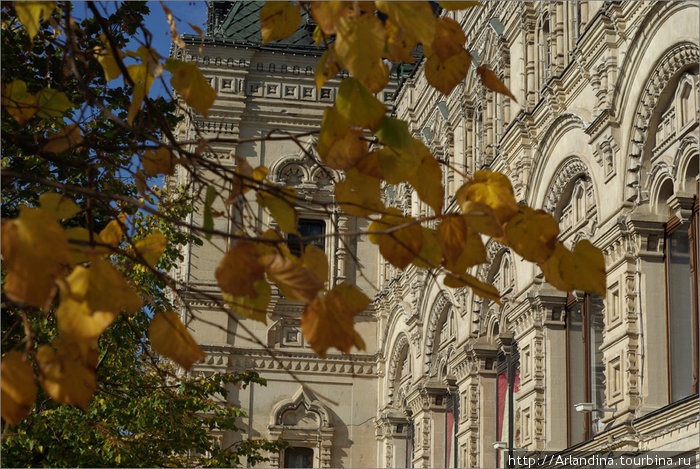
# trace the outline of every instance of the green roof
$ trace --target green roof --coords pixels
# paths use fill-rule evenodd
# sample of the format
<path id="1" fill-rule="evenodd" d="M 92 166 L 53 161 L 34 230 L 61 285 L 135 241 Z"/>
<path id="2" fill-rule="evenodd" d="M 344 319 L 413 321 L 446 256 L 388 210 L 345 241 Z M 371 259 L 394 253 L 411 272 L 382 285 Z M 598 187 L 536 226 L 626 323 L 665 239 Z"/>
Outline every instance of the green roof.
<path id="1" fill-rule="evenodd" d="M 260 10 L 265 3 L 261 1 L 243 1 L 231 2 L 218 1 L 209 3 L 209 20 L 207 36 L 215 40 L 223 40 L 229 43 L 250 46 L 262 47 L 262 40 L 260 30 Z M 318 50 L 312 36 L 316 23 L 302 10 L 302 21 L 297 31 L 291 36 L 283 40 L 267 43 L 263 47 L 268 48 L 290 50 Z"/>

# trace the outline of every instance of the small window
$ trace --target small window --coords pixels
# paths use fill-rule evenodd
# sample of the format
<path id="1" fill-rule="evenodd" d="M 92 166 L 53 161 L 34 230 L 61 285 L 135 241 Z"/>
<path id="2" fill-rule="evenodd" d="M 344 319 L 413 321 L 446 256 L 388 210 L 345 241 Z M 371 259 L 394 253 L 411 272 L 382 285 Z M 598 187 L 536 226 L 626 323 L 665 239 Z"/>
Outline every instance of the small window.
<path id="1" fill-rule="evenodd" d="M 284 467 L 287 468 L 309 468 L 313 467 L 313 449 L 304 447 L 292 447 L 285 450 Z"/>
<path id="2" fill-rule="evenodd" d="M 298 226 L 299 235 L 291 234 L 288 235 L 288 245 L 291 252 L 297 256 L 301 255 L 304 249 L 307 245 L 312 244 L 324 250 L 325 248 L 325 239 L 323 236 L 325 233 L 325 221 L 312 219 L 300 219 Z"/>

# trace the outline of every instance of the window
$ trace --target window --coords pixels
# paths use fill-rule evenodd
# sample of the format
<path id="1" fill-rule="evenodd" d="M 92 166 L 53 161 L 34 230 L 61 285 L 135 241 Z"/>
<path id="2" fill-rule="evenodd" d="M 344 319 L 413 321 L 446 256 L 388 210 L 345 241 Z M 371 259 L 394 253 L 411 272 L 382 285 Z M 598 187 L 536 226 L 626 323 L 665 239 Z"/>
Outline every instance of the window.
<path id="1" fill-rule="evenodd" d="M 313 467 L 313 449 L 304 447 L 292 447 L 285 450 L 284 465 L 285 468 L 309 468 Z"/>
<path id="2" fill-rule="evenodd" d="M 574 0 L 573 5 L 573 17 L 574 37 L 574 41 L 577 41 L 581 34 L 582 26 L 582 15 L 581 0 Z"/>
<path id="3" fill-rule="evenodd" d="M 307 245 L 312 244 L 322 249 L 325 249 L 325 238 L 321 235 L 325 235 L 325 221 L 314 219 L 305 219 L 303 218 L 299 220 L 298 227 L 299 235 L 291 234 L 288 235 L 288 245 L 291 252 L 295 255 L 299 256 Z"/>
<path id="4" fill-rule="evenodd" d="M 543 85 L 551 75 L 552 59 L 552 39 L 549 14 L 545 13 L 542 17 L 539 29 L 538 40 L 540 50 L 539 65 L 540 85 Z"/>
<path id="5" fill-rule="evenodd" d="M 604 366 L 603 355 L 600 349 L 603 339 L 604 322 L 603 317 L 603 300 L 599 296 L 586 294 L 580 302 L 573 294 L 568 297 L 566 311 L 567 376 L 568 444 L 572 445 L 587 440 L 600 431 L 599 424 L 603 415 L 598 412 L 585 413 L 575 412 L 574 405 L 580 403 L 593 403 L 595 409 L 605 408 Z"/>
<path id="6" fill-rule="evenodd" d="M 519 353 L 516 346 L 514 345 L 509 356 L 499 351 L 497 367 L 497 431 L 496 440 L 507 443 L 507 448 L 514 448 L 522 445 L 520 430 L 521 425 L 517 418 L 519 414 L 519 407 L 514 395 L 519 391 L 520 378 L 519 359 Z M 508 449 L 498 451 L 497 460 L 497 467 L 504 467 L 508 457 Z"/>
<path id="7" fill-rule="evenodd" d="M 575 206 L 574 215 L 575 221 L 577 222 L 585 218 L 586 213 L 585 204 L 585 191 L 582 183 L 578 183 L 574 191 L 574 208 Z"/>
<path id="8" fill-rule="evenodd" d="M 668 376 L 670 402 L 674 402 L 693 393 L 698 393 L 698 328 L 700 277 L 698 273 L 698 253 L 700 249 L 698 241 L 699 226 L 698 205 L 698 197 L 696 193 L 691 218 L 683 223 L 673 215 L 666 226 L 665 242 L 666 292 L 667 300 Z"/>
<path id="9" fill-rule="evenodd" d="M 447 396 L 446 406 L 445 410 L 446 414 L 445 419 L 445 468 L 455 468 L 459 467 L 457 463 L 458 454 L 457 453 L 457 438 L 459 415 L 459 396 L 457 392 L 453 392 Z"/>

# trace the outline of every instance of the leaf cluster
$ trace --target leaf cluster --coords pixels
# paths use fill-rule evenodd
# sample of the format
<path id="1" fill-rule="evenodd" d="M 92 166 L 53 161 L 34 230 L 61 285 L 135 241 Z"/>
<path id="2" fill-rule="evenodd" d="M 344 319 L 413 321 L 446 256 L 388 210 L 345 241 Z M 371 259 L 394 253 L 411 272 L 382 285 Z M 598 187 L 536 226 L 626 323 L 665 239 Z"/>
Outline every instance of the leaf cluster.
<path id="1" fill-rule="evenodd" d="M 13 312 L 12 349 L 2 360 L 3 420 L 15 424 L 38 405 L 74 404 L 89 414 L 113 377 L 102 375 L 100 367 L 116 352 L 126 352 L 136 372 L 133 379 L 172 378 L 172 370 L 165 372 L 153 351 L 188 369 L 205 356 L 169 300 L 176 299 L 190 319 L 205 321 L 187 306 L 177 269 L 184 246 L 204 238 L 225 246 L 214 276 L 221 292 L 192 291 L 216 305 L 235 321 L 245 318 L 266 322 L 270 302 L 277 293 L 305 305 L 300 320 L 305 339 L 322 358 L 331 347 L 348 354 L 353 347 L 364 349 L 364 341 L 354 329 L 354 317 L 367 309 L 371 299 L 354 284 L 331 282 L 327 254 L 298 232 L 299 210 L 330 216 L 337 204 L 347 215 L 366 219 L 367 231 L 326 233 L 344 243 L 348 236 L 367 236 L 387 262 L 400 269 L 427 269 L 449 288 L 470 287 L 475 294 L 500 303 L 500 291 L 472 275 L 475 267 L 486 262 L 485 241 L 490 238 L 509 247 L 524 259 L 539 265 L 547 281 L 561 290 L 578 289 L 603 294 L 607 283 L 603 254 L 585 239 L 569 250 L 559 240 L 559 227 L 552 215 L 519 202 L 506 175 L 485 169 L 469 175 L 436 158 L 424 143 L 410 134 L 408 123 L 389 115 L 389 109 L 374 96 L 390 82 L 389 63 L 412 62 L 415 47 L 423 47 L 425 80 L 442 94 L 448 94 L 473 70 L 485 88 L 515 99 L 501 78 L 466 52 L 462 27 L 428 2 L 269 2 L 259 10 L 263 42 L 287 38 L 297 30 L 304 10 L 318 25 L 313 37 L 324 52 L 316 68 L 315 82 L 319 88 L 345 68 L 352 75 L 340 81 L 335 103 L 325 109 L 319 131 L 295 135 L 275 130 L 259 139 L 285 139 L 297 145 L 332 184 L 335 201 L 306 198 L 293 187 L 276 183 L 265 166 L 253 168 L 246 159 L 233 155 L 234 166 L 222 162 L 214 147 L 253 141 L 206 135 L 196 126 L 198 116 L 207 116 L 218 97 L 206 78 L 185 52 L 164 61 L 150 45 L 143 4 L 124 3 L 108 16 L 98 3 L 87 4 L 93 16 L 78 23 L 71 15 L 71 3 L 40 2 L 3 4 L 2 55 L 10 63 L 23 60 L 2 76 L 3 170 L 3 299 Z M 185 386 L 179 412 L 196 425 L 195 413 L 217 416 L 213 428 L 233 428 L 235 418 L 206 399 L 207 380 L 198 391 Z M 410 188 L 429 209 L 420 215 L 399 210 L 383 195 L 392 184 Z M 163 400 L 149 401 L 140 414 L 151 425 L 188 425 L 157 415 L 174 389 L 163 387 Z M 466 180 L 448 206 L 442 177 L 447 170 L 457 172 Z M 151 86 L 168 70 L 174 99 L 150 98 Z M 103 342 L 112 332 L 139 325 L 131 351 L 117 340 Z M 231 451 L 230 460 L 243 454 L 254 460 L 267 443 L 248 442 Z M 135 444 L 147 427 L 130 427 L 114 439 Z M 164 6 L 174 44 L 183 47 L 172 12 Z M 479 2 L 439 2 L 446 10 L 479 7 Z M 176 449 L 161 441 L 162 454 L 184 455 L 184 443 Z M 293 235 L 306 247 L 297 254 L 287 244 Z M 233 230 L 218 230 L 217 219 L 228 219 Z M 166 190 L 150 184 L 163 176 L 168 182 Z M 135 49 L 127 44 L 136 36 L 143 38 Z M 315 149 L 308 151 L 308 140 L 317 135 Z M 116 416 L 112 428 L 128 428 Z"/>

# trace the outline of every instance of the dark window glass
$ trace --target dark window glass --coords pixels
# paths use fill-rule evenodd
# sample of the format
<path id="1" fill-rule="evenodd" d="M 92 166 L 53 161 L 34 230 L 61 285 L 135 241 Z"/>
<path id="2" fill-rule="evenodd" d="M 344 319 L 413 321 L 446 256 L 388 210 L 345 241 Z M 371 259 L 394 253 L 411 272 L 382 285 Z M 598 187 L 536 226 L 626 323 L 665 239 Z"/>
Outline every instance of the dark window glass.
<path id="1" fill-rule="evenodd" d="M 603 354 L 601 348 L 603 340 L 604 323 L 603 314 L 603 297 L 596 295 L 587 295 L 586 301 L 588 329 L 589 333 L 587 346 L 588 350 L 590 401 L 594 404 L 596 408 L 600 409 L 605 407 L 605 383 Z M 599 421 L 595 421 L 592 430 L 593 434 L 598 433 L 603 428 L 599 428 Z M 605 415 L 595 413 L 593 417 L 597 419 L 601 418 Z"/>
<path id="2" fill-rule="evenodd" d="M 313 449 L 302 447 L 293 447 L 285 450 L 285 468 L 309 468 L 313 467 Z"/>
<path id="3" fill-rule="evenodd" d="M 519 390 L 520 379 L 519 358 L 518 348 L 514 346 L 511 352 L 510 360 L 505 354 L 499 353 L 497 368 L 497 400 L 496 404 L 497 410 L 496 440 L 507 444 L 507 448 L 515 448 L 520 445 L 521 437 L 521 427 L 519 417 L 519 404 L 515 397 Z M 509 449 L 497 451 L 497 467 L 505 467 L 509 453 Z"/>
<path id="4" fill-rule="evenodd" d="M 293 234 L 288 234 L 288 245 L 291 252 L 299 257 L 307 245 L 312 244 L 322 249 L 325 249 L 325 238 L 321 235 L 325 234 L 325 221 L 312 219 L 299 219 L 298 229 L 300 236 Z"/>
<path id="5" fill-rule="evenodd" d="M 692 393 L 693 379 L 693 325 L 692 321 L 693 307 L 693 295 L 692 288 L 694 280 L 690 269 L 690 250 L 689 225 L 685 224 L 679 227 L 666 237 L 668 310 L 669 330 L 669 353 L 671 402 L 676 401 Z"/>
<path id="6" fill-rule="evenodd" d="M 569 433 L 569 444 L 574 444 L 586 440 L 586 414 L 574 411 L 574 404 L 586 402 L 585 375 L 585 364 L 583 326 L 583 312 L 581 303 L 575 303 L 568 308 L 566 321 L 567 325 L 568 391 Z"/>

